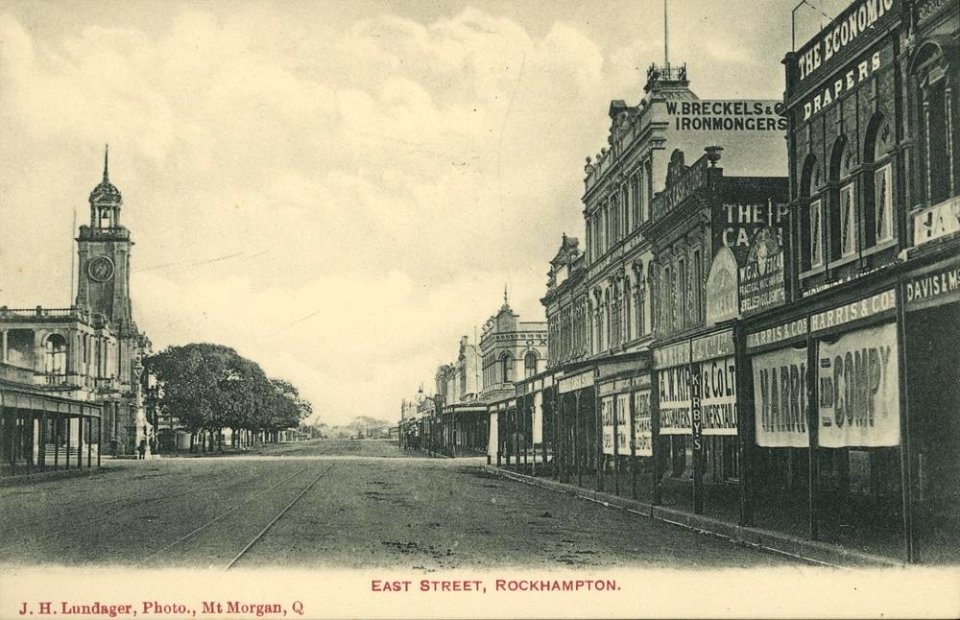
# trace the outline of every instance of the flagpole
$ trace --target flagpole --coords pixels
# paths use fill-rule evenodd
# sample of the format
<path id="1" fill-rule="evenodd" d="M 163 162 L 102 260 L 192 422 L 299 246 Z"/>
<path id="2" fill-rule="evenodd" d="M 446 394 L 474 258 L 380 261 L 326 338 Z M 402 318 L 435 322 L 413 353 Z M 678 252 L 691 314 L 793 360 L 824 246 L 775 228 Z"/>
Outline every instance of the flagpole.
<path id="1" fill-rule="evenodd" d="M 669 49 L 668 26 L 668 0 L 664 0 L 664 59 L 665 69 L 669 67 Z"/>

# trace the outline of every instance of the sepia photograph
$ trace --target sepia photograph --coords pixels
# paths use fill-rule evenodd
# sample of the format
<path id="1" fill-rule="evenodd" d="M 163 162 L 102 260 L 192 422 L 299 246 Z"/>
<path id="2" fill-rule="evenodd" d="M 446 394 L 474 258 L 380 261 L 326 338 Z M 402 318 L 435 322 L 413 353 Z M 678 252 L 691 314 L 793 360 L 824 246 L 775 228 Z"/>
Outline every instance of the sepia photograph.
<path id="1" fill-rule="evenodd" d="M 0 521 L 0 619 L 567 618 L 956 617 L 960 615 L 960 0 L 0 0 Z"/>

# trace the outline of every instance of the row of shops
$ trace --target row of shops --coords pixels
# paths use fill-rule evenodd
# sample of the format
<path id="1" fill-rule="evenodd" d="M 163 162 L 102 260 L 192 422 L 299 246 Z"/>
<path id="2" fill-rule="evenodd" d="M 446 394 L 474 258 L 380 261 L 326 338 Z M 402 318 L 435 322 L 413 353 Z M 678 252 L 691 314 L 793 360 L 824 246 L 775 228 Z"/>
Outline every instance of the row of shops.
<path id="1" fill-rule="evenodd" d="M 551 265 L 546 296 L 546 366 L 503 383 L 471 406 L 471 416 L 486 416 L 472 437 L 485 439 L 490 464 L 718 519 L 914 563 L 960 562 L 960 131 L 954 96 L 960 77 L 960 5 L 932 0 L 856 0 L 802 47 L 785 54 L 786 88 L 783 101 L 704 101 L 690 90 L 686 66 L 651 66 L 639 104 L 611 101 L 609 145 L 586 163 L 584 185 L 585 248 L 566 234 Z M 443 452 L 464 431 L 433 401 L 422 412 L 434 429 L 429 448 Z M 682 122 L 707 114 L 725 122 Z"/>

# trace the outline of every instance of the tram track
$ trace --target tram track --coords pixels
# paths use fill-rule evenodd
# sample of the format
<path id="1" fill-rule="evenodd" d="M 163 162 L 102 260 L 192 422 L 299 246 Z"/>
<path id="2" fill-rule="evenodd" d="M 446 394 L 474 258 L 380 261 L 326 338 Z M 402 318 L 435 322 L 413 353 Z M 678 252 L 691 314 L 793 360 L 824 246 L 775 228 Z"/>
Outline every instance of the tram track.
<path id="1" fill-rule="evenodd" d="M 259 479 L 258 473 L 226 485 L 221 481 L 198 488 L 194 487 L 141 499 L 132 502 L 126 498 L 111 500 L 94 508 L 92 516 L 78 521 L 73 520 L 80 512 L 62 512 L 52 517 L 37 519 L 0 530 L 0 538 L 5 538 L 17 532 L 40 526 L 44 529 L 45 533 L 25 539 L 12 540 L 5 544 L 0 544 L 0 558 L 5 551 L 30 544 L 43 543 L 73 532 L 92 523 L 108 523 L 117 517 L 148 505 L 189 495 L 203 494 L 218 489 L 229 490 L 244 486 Z M 108 509 L 123 504 L 128 504 L 122 508 L 105 513 Z M 298 474 L 306 469 L 299 469 Z"/>
<path id="2" fill-rule="evenodd" d="M 145 557 L 138 563 L 142 567 L 147 567 L 151 565 L 158 559 L 184 546 L 185 543 L 192 542 L 196 543 L 199 535 L 205 532 L 210 532 L 211 527 L 244 508 L 249 507 L 253 502 L 303 473 L 308 468 L 303 468 L 278 483 L 273 483 L 264 490 L 249 497 L 201 524 Z M 247 554 L 290 509 L 332 469 L 332 463 L 316 476 L 290 501 L 277 513 L 252 538 L 248 539 L 240 551 L 233 556 L 223 570 L 230 570 Z M 222 536 L 222 527 L 215 533 Z"/>

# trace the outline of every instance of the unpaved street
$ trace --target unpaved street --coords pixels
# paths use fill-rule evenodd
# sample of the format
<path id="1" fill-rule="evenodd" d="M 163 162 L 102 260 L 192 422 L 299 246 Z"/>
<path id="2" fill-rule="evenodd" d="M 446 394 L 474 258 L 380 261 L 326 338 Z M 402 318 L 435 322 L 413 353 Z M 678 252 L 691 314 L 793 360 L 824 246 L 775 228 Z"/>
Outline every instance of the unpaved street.
<path id="1" fill-rule="evenodd" d="M 513 566 L 576 567 L 730 567 L 790 564 L 790 560 L 553 492 L 497 478 L 479 471 L 480 459 L 431 459 L 405 452 L 386 442 L 324 440 L 283 446 L 247 456 L 160 459 L 148 461 L 105 461 L 105 472 L 91 476 L 0 488 L 0 563 L 18 565 L 55 564 L 97 564 L 163 567 L 331 566 L 357 568 L 387 567 L 430 570 Z"/>

